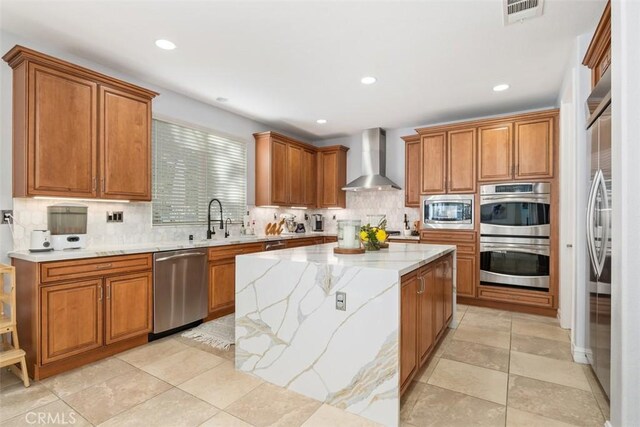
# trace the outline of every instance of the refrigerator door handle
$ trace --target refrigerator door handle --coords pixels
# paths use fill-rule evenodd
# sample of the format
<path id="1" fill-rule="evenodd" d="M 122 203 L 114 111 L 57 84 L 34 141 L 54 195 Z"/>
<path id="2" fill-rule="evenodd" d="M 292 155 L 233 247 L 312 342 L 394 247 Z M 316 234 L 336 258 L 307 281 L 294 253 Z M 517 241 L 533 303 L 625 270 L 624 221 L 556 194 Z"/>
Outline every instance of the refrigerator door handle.
<path id="1" fill-rule="evenodd" d="M 589 256 L 593 270 L 597 273 L 598 272 L 596 248 L 595 247 L 595 239 L 593 234 L 593 230 L 595 219 L 595 199 L 597 194 L 598 182 L 601 171 L 599 169 L 595 175 L 590 190 L 588 199 L 587 210 L 587 245 Z"/>
<path id="2" fill-rule="evenodd" d="M 597 272 L 599 278 L 602 274 L 606 260 L 607 250 L 609 242 L 610 232 L 609 224 L 611 212 L 608 197 L 608 192 L 605 179 L 604 178 L 604 174 L 600 170 L 600 176 L 599 187 L 602 191 L 603 207 L 600 212 L 602 216 L 602 224 L 603 232 L 601 238 L 601 250 L 600 255 L 597 260 Z"/>

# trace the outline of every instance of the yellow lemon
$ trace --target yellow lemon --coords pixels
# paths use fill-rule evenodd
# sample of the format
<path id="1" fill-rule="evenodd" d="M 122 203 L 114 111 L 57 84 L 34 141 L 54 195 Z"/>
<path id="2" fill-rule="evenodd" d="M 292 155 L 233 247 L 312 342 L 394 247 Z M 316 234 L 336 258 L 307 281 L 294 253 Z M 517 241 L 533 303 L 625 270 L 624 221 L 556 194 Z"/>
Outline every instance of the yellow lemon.
<path id="1" fill-rule="evenodd" d="M 368 236 L 367 232 L 363 231 L 361 231 L 359 235 L 360 235 L 360 239 L 363 241 L 368 241 Z"/>
<path id="2" fill-rule="evenodd" d="M 379 242 L 383 242 L 386 240 L 387 236 L 386 230 L 380 229 L 376 232 L 376 237 Z"/>

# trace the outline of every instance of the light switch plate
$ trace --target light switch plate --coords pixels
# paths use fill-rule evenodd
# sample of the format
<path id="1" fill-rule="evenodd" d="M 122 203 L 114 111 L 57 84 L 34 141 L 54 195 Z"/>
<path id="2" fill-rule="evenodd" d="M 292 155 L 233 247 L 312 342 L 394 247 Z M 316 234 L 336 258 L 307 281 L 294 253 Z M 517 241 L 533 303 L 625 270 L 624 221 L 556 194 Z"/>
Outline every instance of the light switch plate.
<path id="1" fill-rule="evenodd" d="M 107 211 L 106 216 L 106 222 L 109 223 L 114 223 L 114 222 L 118 223 L 122 223 L 123 221 L 123 211 Z"/>
<path id="2" fill-rule="evenodd" d="M 345 311 L 346 311 L 346 293 L 344 292 L 336 292 L 336 310 Z"/>
<path id="3" fill-rule="evenodd" d="M 0 224 L 9 224 L 10 220 L 13 216 L 13 210 L 3 210 L 1 211 Z"/>

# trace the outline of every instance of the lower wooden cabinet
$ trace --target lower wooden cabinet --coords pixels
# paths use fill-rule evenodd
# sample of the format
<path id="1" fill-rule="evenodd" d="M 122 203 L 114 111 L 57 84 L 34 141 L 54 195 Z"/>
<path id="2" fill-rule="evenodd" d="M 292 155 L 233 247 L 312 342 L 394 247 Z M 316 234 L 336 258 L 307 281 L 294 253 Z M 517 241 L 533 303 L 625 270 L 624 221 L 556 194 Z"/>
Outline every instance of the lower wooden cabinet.
<path id="1" fill-rule="evenodd" d="M 150 332 L 152 328 L 152 293 L 153 285 L 151 272 L 104 278 L 105 293 L 105 343 L 110 344 Z"/>
<path id="2" fill-rule="evenodd" d="M 57 285 L 43 286 L 40 293 L 41 297 L 41 363 L 45 364 L 95 349 L 103 345 L 103 296 L 102 279 L 91 280 Z"/>
<path id="3" fill-rule="evenodd" d="M 226 308 L 234 306 L 235 296 L 235 257 L 209 263 L 209 314 L 219 310 L 223 310 Z"/>
<path id="4" fill-rule="evenodd" d="M 435 313 L 434 313 L 437 283 L 436 282 L 436 270 L 432 264 L 420 269 L 418 274 L 418 278 L 420 286 L 418 301 L 418 353 L 420 363 L 424 363 L 428 357 L 436 340 L 436 331 L 434 325 Z"/>
<path id="5" fill-rule="evenodd" d="M 476 256 L 475 254 L 470 255 L 468 254 L 458 253 L 456 266 L 457 268 L 457 295 L 461 296 L 472 297 L 476 297 L 476 271 L 477 267 Z"/>
<path id="6" fill-rule="evenodd" d="M 400 378 L 401 390 L 405 389 L 410 382 L 412 376 L 418 368 L 417 338 L 418 330 L 418 275 L 414 272 L 402 277 L 401 290 L 401 332 L 400 355 Z"/>
<path id="7" fill-rule="evenodd" d="M 311 238 L 300 238 L 288 240 L 286 242 L 286 248 L 292 248 L 308 246 L 316 245 L 324 243 L 324 237 L 313 237 Z"/>
<path id="8" fill-rule="evenodd" d="M 323 239 L 323 243 L 335 243 L 338 241 L 337 236 L 325 236 Z"/>

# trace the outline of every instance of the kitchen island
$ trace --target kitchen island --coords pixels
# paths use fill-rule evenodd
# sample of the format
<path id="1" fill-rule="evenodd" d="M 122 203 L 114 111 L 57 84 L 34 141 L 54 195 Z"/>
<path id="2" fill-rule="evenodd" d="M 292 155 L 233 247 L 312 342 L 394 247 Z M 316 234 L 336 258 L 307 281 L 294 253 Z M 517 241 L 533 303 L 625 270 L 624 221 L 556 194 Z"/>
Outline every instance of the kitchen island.
<path id="1" fill-rule="evenodd" d="M 335 243 L 237 256 L 236 264 L 236 369 L 258 376 L 267 381 L 389 426 L 398 426 L 401 394 L 444 334 L 446 327 L 455 317 L 455 246 L 392 243 L 388 249 L 357 255 L 333 255 Z"/>

